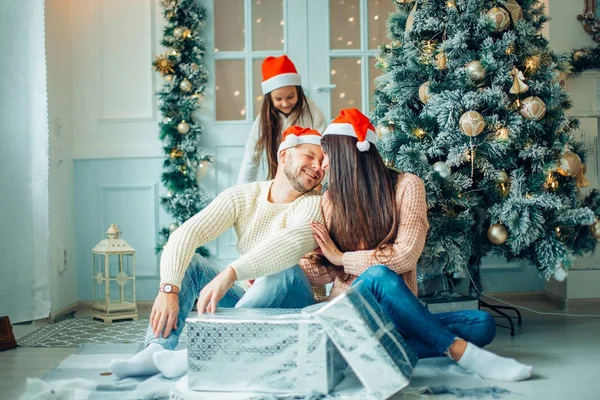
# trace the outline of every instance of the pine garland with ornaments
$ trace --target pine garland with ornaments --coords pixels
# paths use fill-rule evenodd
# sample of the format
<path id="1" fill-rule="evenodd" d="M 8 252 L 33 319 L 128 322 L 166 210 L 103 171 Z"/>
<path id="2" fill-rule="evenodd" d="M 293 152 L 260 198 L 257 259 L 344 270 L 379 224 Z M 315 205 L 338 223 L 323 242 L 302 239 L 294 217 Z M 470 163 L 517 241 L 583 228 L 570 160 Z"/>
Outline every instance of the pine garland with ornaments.
<path id="1" fill-rule="evenodd" d="M 165 80 L 158 94 L 160 111 L 163 117 L 159 124 L 165 157 L 161 179 L 167 190 L 166 196 L 161 197 L 161 203 L 175 221 L 160 230 L 157 251 L 162 250 L 170 235 L 184 222 L 207 206 L 211 200 L 198 184 L 198 179 L 212 162 L 212 157 L 198 146 L 202 130 L 197 112 L 208 80 L 208 75 L 204 60 L 206 49 L 205 40 L 201 33 L 206 23 L 206 10 L 195 0 L 161 0 L 166 23 L 161 44 L 167 49 L 163 54 L 156 56 L 152 66 Z M 208 250 L 200 247 L 197 251 L 204 256 L 208 256 Z"/>
<path id="2" fill-rule="evenodd" d="M 480 290 L 479 271 L 483 257 L 497 255 L 509 261 L 526 260 L 536 267 L 544 278 L 564 279 L 575 257 L 594 251 L 600 232 L 600 194 L 595 189 L 584 196 L 580 189 L 588 184 L 584 177 L 586 156 L 583 145 L 575 140 L 572 131 L 578 127 L 578 121 L 565 115 L 572 102 L 563 87 L 569 68 L 569 57 L 551 52 L 548 41 L 541 35 L 541 27 L 548 19 L 539 0 L 396 0 L 397 10 L 388 19 L 388 34 L 392 45 L 381 46 L 376 65 L 384 71 L 377 80 L 372 117 L 382 136 L 378 146 L 384 159 L 391 168 L 416 174 L 425 181 L 430 227 L 427 243 L 419 264 L 422 274 L 431 276 L 441 274 L 464 276 L 467 269 L 475 281 L 472 289 Z"/>

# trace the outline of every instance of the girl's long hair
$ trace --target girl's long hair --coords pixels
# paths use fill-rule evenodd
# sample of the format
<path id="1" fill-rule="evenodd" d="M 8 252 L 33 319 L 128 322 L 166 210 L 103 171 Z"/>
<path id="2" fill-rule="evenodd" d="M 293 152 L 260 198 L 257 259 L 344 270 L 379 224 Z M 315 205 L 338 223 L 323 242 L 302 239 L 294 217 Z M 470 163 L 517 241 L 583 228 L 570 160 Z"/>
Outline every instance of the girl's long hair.
<path id="1" fill-rule="evenodd" d="M 264 98 L 260 114 L 259 137 L 255 149 L 255 161 L 259 161 L 264 151 L 267 157 L 268 171 L 267 180 L 274 179 L 277 170 L 278 160 L 278 150 L 282 137 L 282 131 L 281 120 L 279 115 L 280 111 L 275 106 L 270 92 Z M 291 119 L 291 125 L 297 125 L 305 107 L 310 119 L 311 127 L 313 123 L 312 114 L 305 95 L 301 86 L 296 86 L 298 101 L 290 113 Z"/>
<path id="2" fill-rule="evenodd" d="M 369 151 L 361 152 L 356 147 L 357 138 L 339 135 L 326 135 L 321 140 L 322 150 L 329 155 L 329 183 L 327 191 L 332 207 L 331 219 L 328 227 L 331 238 L 341 252 L 376 249 L 375 257 L 380 262 L 385 263 L 391 254 L 387 250 L 395 240 L 399 223 L 399 216 L 397 211 L 395 186 L 398 178 L 398 173 L 386 167 L 376 147 L 372 143 Z"/>

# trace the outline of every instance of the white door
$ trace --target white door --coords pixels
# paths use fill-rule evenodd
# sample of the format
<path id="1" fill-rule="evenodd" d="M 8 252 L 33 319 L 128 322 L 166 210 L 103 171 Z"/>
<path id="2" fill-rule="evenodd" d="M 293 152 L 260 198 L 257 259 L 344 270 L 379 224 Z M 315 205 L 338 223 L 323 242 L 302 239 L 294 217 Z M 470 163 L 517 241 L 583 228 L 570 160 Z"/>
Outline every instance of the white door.
<path id="1" fill-rule="evenodd" d="M 382 72 L 375 65 L 379 47 L 389 42 L 386 33 L 386 24 L 389 14 L 395 10 L 395 4 L 389 0 L 308 0 L 308 32 L 309 54 L 308 54 L 311 97 L 323 111 L 328 118 L 334 118 L 342 108 L 357 108 L 367 115 L 370 111 L 372 94 L 375 88 L 374 79 Z"/>

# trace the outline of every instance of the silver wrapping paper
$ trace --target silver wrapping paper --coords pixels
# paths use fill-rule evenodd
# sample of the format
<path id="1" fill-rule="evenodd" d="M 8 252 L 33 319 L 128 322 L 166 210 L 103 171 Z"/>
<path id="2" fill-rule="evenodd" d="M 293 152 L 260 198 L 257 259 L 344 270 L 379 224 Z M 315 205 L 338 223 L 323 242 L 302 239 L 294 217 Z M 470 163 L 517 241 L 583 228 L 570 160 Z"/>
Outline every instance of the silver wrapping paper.
<path id="1" fill-rule="evenodd" d="M 368 293 L 362 294 L 355 285 L 328 303 L 320 304 L 303 309 L 303 313 L 313 316 L 316 320 L 321 322 L 327 333 L 366 389 L 372 399 L 386 399 L 408 386 L 412 372 L 418 360 L 416 355 L 406 344 L 402 336 L 383 312 L 374 297 Z"/>
<path id="2" fill-rule="evenodd" d="M 281 309 L 220 309 L 214 314 L 205 314 L 199 317 L 187 319 L 188 329 L 188 377 L 190 389 L 201 391 L 256 392 L 302 395 L 329 393 L 344 376 L 347 365 L 337 349 L 328 338 L 320 324 L 311 318 L 301 314 L 299 310 Z"/>

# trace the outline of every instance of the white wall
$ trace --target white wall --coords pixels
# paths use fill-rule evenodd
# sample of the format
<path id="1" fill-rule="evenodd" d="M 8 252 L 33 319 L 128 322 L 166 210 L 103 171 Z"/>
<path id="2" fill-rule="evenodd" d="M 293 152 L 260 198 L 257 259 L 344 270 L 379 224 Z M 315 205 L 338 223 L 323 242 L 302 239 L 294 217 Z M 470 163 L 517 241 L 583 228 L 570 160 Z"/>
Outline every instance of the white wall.
<path id="1" fill-rule="evenodd" d="M 73 173 L 73 140 L 72 117 L 73 99 L 72 92 L 73 84 L 72 79 L 71 34 L 70 26 L 71 18 L 71 0 L 46 0 L 46 39 L 50 142 L 49 179 L 50 259 L 49 272 L 52 297 L 51 312 L 58 311 L 78 301 L 77 288 L 77 273 L 75 251 L 74 202 Z M 67 249 L 67 265 L 65 272 L 59 272 L 58 265 L 62 259 L 58 255 L 58 247 Z"/>

